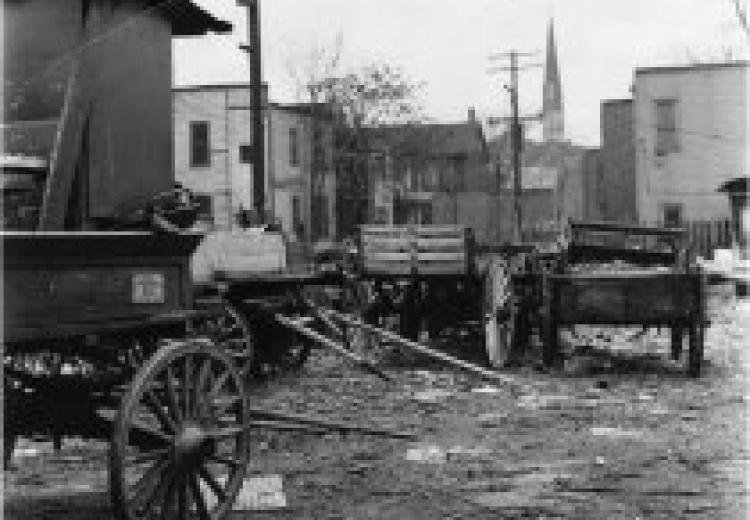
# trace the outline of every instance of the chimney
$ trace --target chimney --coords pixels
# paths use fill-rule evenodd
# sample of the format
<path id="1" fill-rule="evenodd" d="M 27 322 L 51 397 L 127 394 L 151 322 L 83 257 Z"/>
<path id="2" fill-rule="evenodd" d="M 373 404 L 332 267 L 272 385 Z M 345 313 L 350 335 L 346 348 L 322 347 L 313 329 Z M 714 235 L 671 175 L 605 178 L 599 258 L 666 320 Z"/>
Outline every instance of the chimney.
<path id="1" fill-rule="evenodd" d="M 476 124 L 476 112 L 474 107 L 469 107 L 468 112 L 468 123 L 474 125 L 472 124 Z"/>

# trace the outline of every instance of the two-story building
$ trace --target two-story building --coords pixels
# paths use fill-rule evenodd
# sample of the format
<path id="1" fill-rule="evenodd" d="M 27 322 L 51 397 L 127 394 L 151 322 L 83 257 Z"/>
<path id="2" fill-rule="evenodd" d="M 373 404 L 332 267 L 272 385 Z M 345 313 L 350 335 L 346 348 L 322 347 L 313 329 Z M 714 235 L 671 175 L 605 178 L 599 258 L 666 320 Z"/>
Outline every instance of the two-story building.
<path id="1" fill-rule="evenodd" d="M 716 188 L 731 179 L 748 175 L 748 76 L 750 61 L 670 67 L 641 68 L 635 70 L 633 106 L 635 137 L 635 189 L 638 218 L 641 223 L 674 226 L 689 222 L 730 218 L 725 197 Z"/>
<path id="2" fill-rule="evenodd" d="M 488 151 L 482 128 L 470 110 L 468 121 L 460 123 L 393 125 L 364 129 L 368 155 L 368 180 L 370 188 L 369 219 L 373 223 L 394 224 L 417 224 L 466 223 L 462 216 L 462 208 L 470 204 L 466 199 L 468 193 L 488 193 L 493 191 L 495 179 L 488 168 Z"/>
<path id="3" fill-rule="evenodd" d="M 229 230 L 241 227 L 242 213 L 251 212 L 253 199 L 253 159 L 250 99 L 250 87 L 246 84 L 225 84 L 174 88 L 174 150 L 176 179 L 185 187 L 196 193 L 203 206 L 201 225 L 208 230 Z M 335 174 L 333 154 L 333 114 L 330 108 L 316 104 L 288 105 L 269 103 L 265 86 L 264 99 L 265 156 L 266 222 L 279 224 L 290 240 L 308 242 L 334 239 L 336 227 L 335 210 Z"/>

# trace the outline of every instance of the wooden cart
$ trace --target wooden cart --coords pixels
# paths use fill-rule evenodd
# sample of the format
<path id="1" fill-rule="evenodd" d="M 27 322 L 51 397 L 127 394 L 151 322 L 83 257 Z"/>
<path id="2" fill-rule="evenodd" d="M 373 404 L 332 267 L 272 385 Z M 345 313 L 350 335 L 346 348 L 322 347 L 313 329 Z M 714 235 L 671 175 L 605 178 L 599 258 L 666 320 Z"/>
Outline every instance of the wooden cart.
<path id="1" fill-rule="evenodd" d="M 698 269 L 690 264 L 684 230 L 617 225 L 604 223 L 572 223 L 571 228 L 571 242 L 561 256 L 554 273 L 547 275 L 540 281 L 544 292 L 543 312 L 545 323 L 544 339 L 545 347 L 544 357 L 547 364 L 554 364 L 560 360 L 558 327 L 582 324 L 614 326 L 669 327 L 672 332 L 672 356 L 676 361 L 681 355 L 684 332 L 688 330 L 689 344 L 688 370 L 691 375 L 699 376 L 703 354 L 704 330 L 706 324 L 705 309 L 705 279 Z M 575 264 L 619 261 L 628 262 L 630 269 L 615 268 L 608 271 L 597 271 L 593 268 L 575 273 Z"/>
<path id="2" fill-rule="evenodd" d="M 481 323 L 482 307 L 482 285 L 475 268 L 474 240 L 470 230 L 459 226 L 363 226 L 358 237 L 358 250 L 355 276 L 359 283 L 360 313 L 368 323 L 377 324 L 390 316 L 397 316 L 400 334 L 412 340 L 419 340 L 420 332 L 427 332 L 431 339 L 448 330 Z"/>
<path id="3" fill-rule="evenodd" d="M 67 433 L 111 439 L 109 481 L 114 513 L 118 519 L 165 518 L 222 519 L 230 508 L 243 482 L 248 462 L 248 431 L 253 428 L 312 431 L 354 431 L 400 438 L 412 436 L 336 423 L 320 419 L 251 408 L 247 396 L 248 376 L 267 342 L 281 352 L 281 358 L 295 366 L 303 361 L 311 340 L 345 350 L 339 344 L 310 330 L 294 303 L 301 287 L 309 283 L 334 283 L 312 276 L 245 277 L 213 284 L 213 299 L 200 287 L 201 304 L 195 301 L 189 261 L 201 235 L 180 233 L 122 232 L 4 232 L 4 351 L 5 453 L 7 463 L 16 435 L 40 433 L 59 438 Z M 288 352 L 290 345 L 302 344 L 302 351 Z"/>

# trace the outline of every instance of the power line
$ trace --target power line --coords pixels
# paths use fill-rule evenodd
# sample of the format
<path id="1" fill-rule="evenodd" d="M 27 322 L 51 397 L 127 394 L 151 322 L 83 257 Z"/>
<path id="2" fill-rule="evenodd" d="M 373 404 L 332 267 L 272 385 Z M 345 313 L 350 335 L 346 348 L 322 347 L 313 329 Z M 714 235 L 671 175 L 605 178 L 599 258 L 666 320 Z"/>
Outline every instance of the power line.
<path id="1" fill-rule="evenodd" d="M 510 86 L 504 85 L 505 89 L 509 91 L 510 97 L 512 116 L 510 117 L 514 182 L 514 238 L 517 243 L 521 243 L 522 217 L 522 207 L 521 194 L 522 190 L 521 177 L 521 160 L 523 140 L 523 130 L 519 113 L 519 105 L 518 101 L 519 93 L 518 72 L 541 66 L 537 64 L 530 64 L 519 67 L 518 58 L 534 56 L 539 52 L 522 52 L 512 48 L 510 51 L 491 54 L 489 57 L 490 61 L 509 58 L 510 62 L 510 67 L 494 67 L 489 70 L 490 74 L 509 70 L 511 78 Z"/>

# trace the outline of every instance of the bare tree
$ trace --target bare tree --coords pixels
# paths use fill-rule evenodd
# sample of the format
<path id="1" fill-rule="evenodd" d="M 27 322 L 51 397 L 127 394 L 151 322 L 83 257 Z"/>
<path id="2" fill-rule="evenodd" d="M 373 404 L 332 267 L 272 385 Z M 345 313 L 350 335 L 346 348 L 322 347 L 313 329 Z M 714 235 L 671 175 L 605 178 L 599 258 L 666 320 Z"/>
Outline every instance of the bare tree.
<path id="1" fill-rule="evenodd" d="M 736 17 L 739 24 L 742 29 L 750 42 L 750 25 L 748 21 L 748 11 L 747 4 L 745 0 L 730 0 L 734 7 Z"/>
<path id="2" fill-rule="evenodd" d="M 339 31 L 332 47 L 320 46 L 314 47 L 305 54 L 287 60 L 287 70 L 296 87 L 298 100 L 335 104 L 352 119 L 363 125 L 372 126 L 380 124 L 416 122 L 424 119 L 423 110 L 418 100 L 423 84 L 413 80 L 399 67 L 380 62 L 372 62 L 353 67 L 345 67 L 342 60 L 343 48 L 343 36 Z"/>

